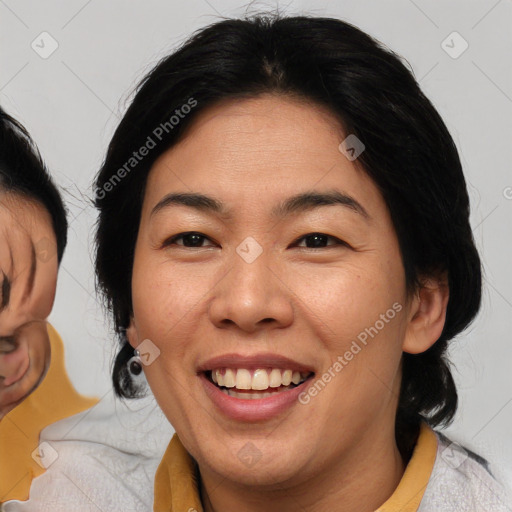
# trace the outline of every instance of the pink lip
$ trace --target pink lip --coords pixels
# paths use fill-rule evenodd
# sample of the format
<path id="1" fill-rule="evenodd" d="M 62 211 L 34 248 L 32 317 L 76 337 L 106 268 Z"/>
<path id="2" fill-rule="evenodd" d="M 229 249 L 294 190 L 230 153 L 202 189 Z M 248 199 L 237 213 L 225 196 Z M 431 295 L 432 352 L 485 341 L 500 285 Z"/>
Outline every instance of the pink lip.
<path id="1" fill-rule="evenodd" d="M 214 384 L 209 380 L 203 371 L 199 375 L 204 386 L 206 393 L 221 412 L 234 420 L 241 421 L 252 422 L 266 420 L 278 415 L 290 407 L 295 403 L 298 403 L 298 396 L 308 385 L 313 376 L 311 376 L 299 385 L 289 390 L 277 392 L 272 396 L 266 398 L 256 399 L 241 399 L 230 396 L 224 393 Z"/>
<path id="2" fill-rule="evenodd" d="M 214 369 L 223 368 L 243 368 L 247 369 L 268 368 L 290 369 L 294 371 L 305 372 L 314 372 L 313 368 L 281 355 L 270 353 L 261 353 L 249 356 L 246 356 L 234 353 L 230 353 L 212 358 L 200 364 L 197 368 L 198 373 Z"/>

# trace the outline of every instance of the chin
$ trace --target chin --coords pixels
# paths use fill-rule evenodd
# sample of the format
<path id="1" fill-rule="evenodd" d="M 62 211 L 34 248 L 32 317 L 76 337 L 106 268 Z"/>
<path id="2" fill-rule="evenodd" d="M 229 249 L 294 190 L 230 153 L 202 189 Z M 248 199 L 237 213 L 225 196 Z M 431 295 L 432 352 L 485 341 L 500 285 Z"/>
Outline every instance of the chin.
<path id="1" fill-rule="evenodd" d="M 199 451 L 199 456 L 195 458 L 201 468 L 205 468 L 232 482 L 248 486 L 257 486 L 270 489 L 281 486 L 284 482 L 296 480 L 298 474 L 302 474 L 304 468 L 308 467 L 310 460 L 303 444 L 299 443 L 297 447 L 288 442 L 284 443 L 274 442 L 264 437 L 254 438 L 242 435 L 237 440 L 226 435 L 225 442 L 212 443 L 211 437 L 196 441 L 196 447 Z"/>

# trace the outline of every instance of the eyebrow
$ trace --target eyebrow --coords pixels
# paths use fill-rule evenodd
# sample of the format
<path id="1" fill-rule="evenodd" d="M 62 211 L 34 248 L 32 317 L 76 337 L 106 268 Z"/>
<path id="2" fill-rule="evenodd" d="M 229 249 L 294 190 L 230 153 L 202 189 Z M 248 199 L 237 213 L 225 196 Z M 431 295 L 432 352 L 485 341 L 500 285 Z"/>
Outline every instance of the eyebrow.
<path id="1" fill-rule="evenodd" d="M 329 190 L 324 192 L 317 192 L 313 191 L 301 193 L 286 199 L 274 207 L 271 212 L 272 217 L 280 219 L 284 218 L 292 214 L 306 212 L 322 206 L 335 205 L 341 205 L 351 210 L 360 215 L 367 220 L 371 219 L 366 209 L 355 199 L 349 195 L 336 190 Z M 214 213 L 227 219 L 232 218 L 232 212 L 224 204 L 213 197 L 197 193 L 170 193 L 161 199 L 152 210 L 150 216 L 168 207 L 175 205 L 182 205 L 194 208 L 207 213 Z"/>

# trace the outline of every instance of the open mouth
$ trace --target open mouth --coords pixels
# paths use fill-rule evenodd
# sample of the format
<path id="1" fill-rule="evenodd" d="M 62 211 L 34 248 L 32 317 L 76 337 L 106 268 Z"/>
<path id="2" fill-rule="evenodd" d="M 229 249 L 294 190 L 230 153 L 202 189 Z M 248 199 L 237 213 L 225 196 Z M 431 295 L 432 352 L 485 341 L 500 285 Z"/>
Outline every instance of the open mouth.
<path id="1" fill-rule="evenodd" d="M 222 392 L 227 395 L 236 398 L 249 400 L 266 398 L 296 388 L 311 378 L 315 374 L 312 372 L 302 372 L 272 368 L 257 369 L 253 370 L 245 369 L 218 368 L 220 369 L 210 370 L 204 372 L 206 378 Z"/>

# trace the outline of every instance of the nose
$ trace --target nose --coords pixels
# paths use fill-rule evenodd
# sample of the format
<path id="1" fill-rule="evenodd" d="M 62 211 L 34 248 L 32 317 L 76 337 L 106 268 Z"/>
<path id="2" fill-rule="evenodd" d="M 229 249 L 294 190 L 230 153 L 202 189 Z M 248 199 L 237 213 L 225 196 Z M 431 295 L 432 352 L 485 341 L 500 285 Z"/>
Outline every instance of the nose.
<path id="1" fill-rule="evenodd" d="M 277 267 L 272 264 L 272 255 L 263 251 L 256 259 L 252 260 L 234 251 L 230 261 L 231 265 L 228 271 L 213 290 L 213 296 L 210 300 L 209 315 L 211 322 L 219 328 L 226 328 L 233 325 L 249 333 L 253 333 L 269 325 L 275 328 L 282 328 L 288 326 L 292 323 L 294 314 L 292 298 L 293 294 L 286 284 L 286 280 Z"/>

